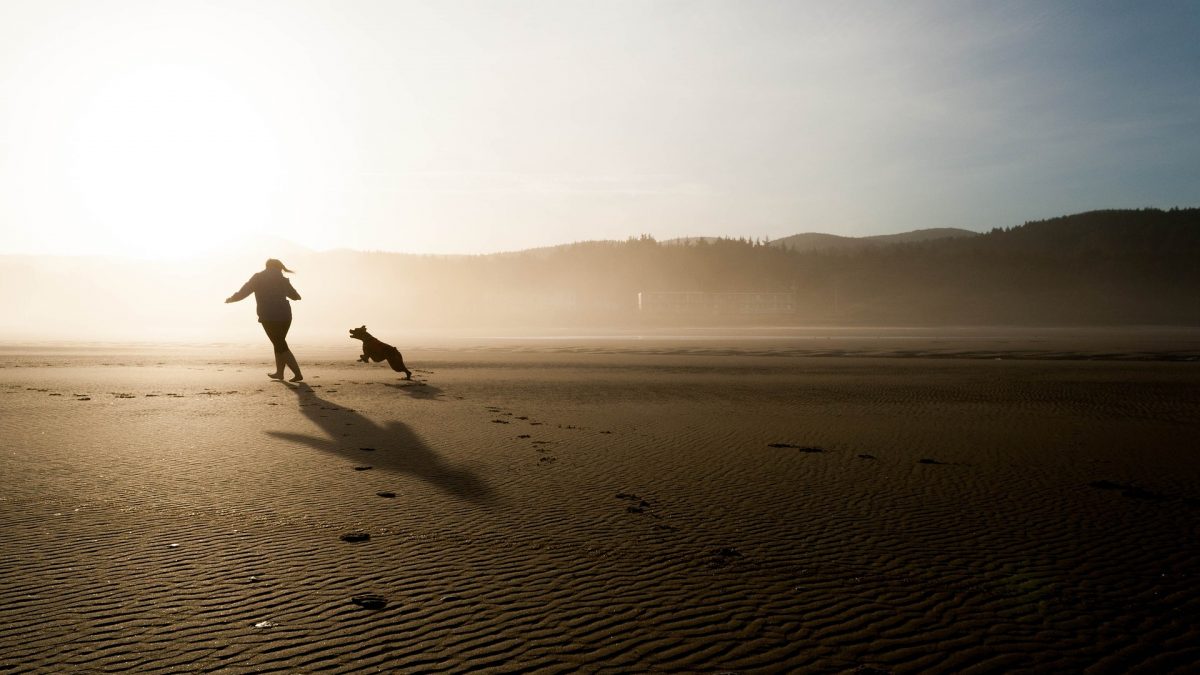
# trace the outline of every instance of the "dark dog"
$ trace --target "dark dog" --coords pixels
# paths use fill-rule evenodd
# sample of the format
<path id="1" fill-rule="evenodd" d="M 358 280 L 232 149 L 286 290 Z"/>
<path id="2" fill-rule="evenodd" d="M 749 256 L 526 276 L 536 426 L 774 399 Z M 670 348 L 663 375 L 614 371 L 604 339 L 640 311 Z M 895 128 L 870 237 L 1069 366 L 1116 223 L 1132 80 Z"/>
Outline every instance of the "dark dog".
<path id="1" fill-rule="evenodd" d="M 405 365 L 401 353 L 393 346 L 382 342 L 368 333 L 365 325 L 349 331 L 351 338 L 363 341 L 363 353 L 358 359 L 365 363 L 370 359 L 376 362 L 386 360 L 394 371 L 406 373 L 406 379 L 412 379 L 412 373 Z"/>

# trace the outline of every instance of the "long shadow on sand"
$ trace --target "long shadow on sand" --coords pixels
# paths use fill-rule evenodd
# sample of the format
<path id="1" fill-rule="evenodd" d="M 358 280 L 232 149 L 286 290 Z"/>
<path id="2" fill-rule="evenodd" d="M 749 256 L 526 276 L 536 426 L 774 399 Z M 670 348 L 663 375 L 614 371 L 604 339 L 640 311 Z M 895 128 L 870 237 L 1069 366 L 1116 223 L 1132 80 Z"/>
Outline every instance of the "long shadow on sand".
<path id="1" fill-rule="evenodd" d="M 411 474 L 457 497 L 478 503 L 489 503 L 493 497 L 491 487 L 471 469 L 449 465 L 402 422 L 392 420 L 382 427 L 355 411 L 348 409 L 322 398 L 307 384 L 294 385 L 283 383 L 296 395 L 301 412 L 327 434 L 325 438 L 290 432 L 268 431 L 269 435 L 353 459 L 379 469 Z M 372 452 L 364 452 L 362 448 L 371 448 Z"/>
<path id="2" fill-rule="evenodd" d="M 438 387 L 422 382 L 403 382 L 399 383 L 382 383 L 384 386 L 395 389 L 414 398 L 425 400 L 442 400 L 444 391 Z"/>

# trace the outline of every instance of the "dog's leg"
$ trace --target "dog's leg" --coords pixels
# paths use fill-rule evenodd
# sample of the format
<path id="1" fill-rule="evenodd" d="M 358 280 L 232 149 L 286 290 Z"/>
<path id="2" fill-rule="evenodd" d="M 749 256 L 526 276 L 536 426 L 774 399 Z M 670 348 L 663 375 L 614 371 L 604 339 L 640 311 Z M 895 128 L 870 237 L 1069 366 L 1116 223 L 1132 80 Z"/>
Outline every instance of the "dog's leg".
<path id="1" fill-rule="evenodd" d="M 393 370 L 397 372 L 404 372 L 406 375 L 406 379 L 411 380 L 412 378 L 412 373 L 405 365 L 401 353 L 397 350 L 393 349 L 391 353 L 388 356 L 388 361 Z"/>

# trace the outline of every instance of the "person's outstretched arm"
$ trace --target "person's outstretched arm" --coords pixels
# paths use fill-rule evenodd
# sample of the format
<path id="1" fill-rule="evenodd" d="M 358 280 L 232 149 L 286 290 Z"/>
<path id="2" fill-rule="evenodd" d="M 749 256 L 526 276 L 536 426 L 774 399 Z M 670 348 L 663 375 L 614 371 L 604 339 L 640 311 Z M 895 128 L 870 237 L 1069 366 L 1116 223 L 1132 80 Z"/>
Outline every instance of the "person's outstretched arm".
<path id="1" fill-rule="evenodd" d="M 241 289 L 232 295 L 225 299 L 225 303 L 230 303 L 237 302 L 249 296 L 253 291 L 252 282 L 253 284 L 253 278 L 252 278 L 246 282 Z"/>
<path id="2" fill-rule="evenodd" d="M 292 300 L 297 301 L 301 300 L 301 297 L 292 285 L 289 280 L 287 283 L 287 297 Z"/>

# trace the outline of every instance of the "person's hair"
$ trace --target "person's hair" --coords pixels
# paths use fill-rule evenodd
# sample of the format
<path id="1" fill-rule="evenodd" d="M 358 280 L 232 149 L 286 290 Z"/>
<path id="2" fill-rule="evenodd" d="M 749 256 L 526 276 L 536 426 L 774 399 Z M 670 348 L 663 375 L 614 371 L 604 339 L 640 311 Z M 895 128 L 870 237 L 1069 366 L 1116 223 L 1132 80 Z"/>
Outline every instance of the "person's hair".
<path id="1" fill-rule="evenodd" d="M 279 260 L 274 258 L 266 259 L 265 266 L 266 269 L 275 269 L 284 272 L 293 273 L 293 271 L 289 269 Z"/>

